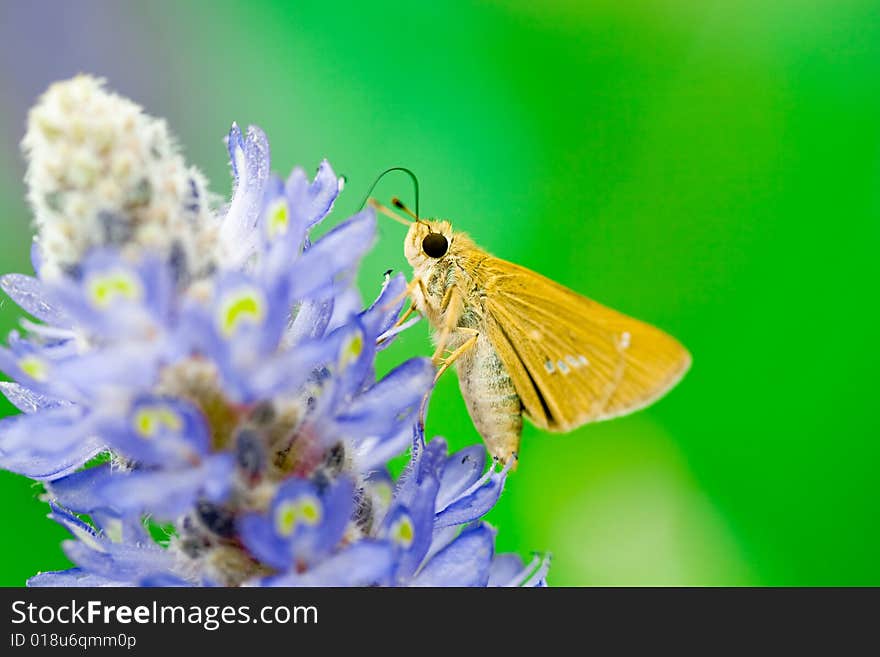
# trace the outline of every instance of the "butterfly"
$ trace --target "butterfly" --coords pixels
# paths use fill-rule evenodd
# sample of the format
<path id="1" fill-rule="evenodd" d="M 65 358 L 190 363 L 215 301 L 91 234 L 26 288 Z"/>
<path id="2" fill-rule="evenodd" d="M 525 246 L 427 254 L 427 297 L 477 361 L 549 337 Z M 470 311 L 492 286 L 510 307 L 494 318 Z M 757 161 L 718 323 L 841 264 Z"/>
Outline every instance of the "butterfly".
<path id="1" fill-rule="evenodd" d="M 636 411 L 663 397 L 684 375 L 691 365 L 691 354 L 674 338 L 655 327 L 600 304 L 526 268 L 495 257 L 480 248 L 466 233 L 454 230 L 448 221 L 422 219 L 395 198 L 392 204 L 410 216 L 410 221 L 372 199 L 371 204 L 381 213 L 409 226 L 403 251 L 414 272 L 406 291 L 412 302 L 400 323 L 416 310 L 431 323 L 436 350 L 433 357 L 439 368 L 437 377 L 454 364 L 468 412 L 491 454 L 503 463 L 517 458 L 524 416 L 542 430 L 565 433 L 590 422 L 610 419 Z"/>

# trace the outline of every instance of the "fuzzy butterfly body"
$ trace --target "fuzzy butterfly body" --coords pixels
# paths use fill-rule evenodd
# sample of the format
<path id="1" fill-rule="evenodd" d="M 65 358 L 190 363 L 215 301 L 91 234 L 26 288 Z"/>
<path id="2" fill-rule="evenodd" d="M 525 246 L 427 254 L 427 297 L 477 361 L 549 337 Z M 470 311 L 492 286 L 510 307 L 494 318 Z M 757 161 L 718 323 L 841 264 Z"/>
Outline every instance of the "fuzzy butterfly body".
<path id="1" fill-rule="evenodd" d="M 434 330 L 435 361 L 442 365 L 441 372 L 454 363 L 458 373 L 460 388 L 472 419 L 492 455 L 505 462 L 518 453 L 524 415 L 540 428 L 563 433 L 590 422 L 608 419 L 639 410 L 663 396 L 682 378 L 692 362 L 689 353 L 679 342 L 661 330 L 592 301 L 528 269 L 494 257 L 479 248 L 465 233 L 453 231 L 450 222 L 418 219 L 410 224 L 403 251 L 415 274 L 409 288 L 414 308 L 427 318 Z M 389 209 L 373 204 L 387 214 Z"/>

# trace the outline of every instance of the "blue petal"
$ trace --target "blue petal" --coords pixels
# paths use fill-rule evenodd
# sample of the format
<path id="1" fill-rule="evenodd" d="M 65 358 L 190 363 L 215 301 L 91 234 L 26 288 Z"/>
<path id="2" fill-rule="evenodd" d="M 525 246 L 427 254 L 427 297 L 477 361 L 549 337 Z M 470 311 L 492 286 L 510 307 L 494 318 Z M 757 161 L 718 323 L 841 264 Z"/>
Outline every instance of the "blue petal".
<path id="1" fill-rule="evenodd" d="M 333 403 L 340 404 L 346 403 L 354 395 L 362 390 L 368 383 L 372 383 L 373 365 L 376 351 L 374 338 L 370 335 L 357 317 L 353 317 L 344 329 L 347 334 L 340 347 L 336 376 L 334 380 L 334 393 L 336 397 Z"/>
<path id="2" fill-rule="evenodd" d="M 304 218 L 292 208 L 284 190 L 284 186 L 279 178 L 272 176 L 268 181 L 260 217 L 260 231 L 262 243 L 262 251 L 259 265 L 260 279 L 267 281 L 275 280 L 285 275 L 302 252 L 306 237 L 307 228 Z M 282 223 L 277 222 L 280 218 Z"/>
<path id="3" fill-rule="evenodd" d="M 63 571 L 42 572 L 28 579 L 26 585 L 30 587 L 96 587 L 121 586 L 125 584 L 114 579 L 97 575 L 79 568 L 73 568 Z"/>
<path id="4" fill-rule="evenodd" d="M 158 379 L 162 349 L 161 345 L 156 344 L 131 343 L 110 346 L 53 364 L 53 371 L 59 390 L 64 392 L 65 398 L 94 404 L 108 392 L 115 396 L 122 392 L 140 390 L 152 387 Z"/>
<path id="5" fill-rule="evenodd" d="M 339 193 L 340 189 L 340 181 L 336 176 L 327 160 L 322 160 L 313 182 L 309 184 L 304 171 L 300 168 L 294 169 L 287 181 L 286 192 L 291 204 L 291 208 L 298 221 L 302 221 L 306 228 L 310 228 L 318 223 L 326 217 Z"/>
<path id="6" fill-rule="evenodd" d="M 0 443 L 0 468 L 15 472 L 36 480 L 54 480 L 68 475 L 84 465 L 89 460 L 106 449 L 97 437 L 89 436 L 82 441 L 62 451 L 52 454 L 35 454 L 25 451 L 5 453 Z M 5 424 L 19 420 L 19 416 L 0 420 L 0 434 Z"/>
<path id="7" fill-rule="evenodd" d="M 65 541 L 63 545 L 64 551 L 68 558 L 80 567 L 102 577 L 119 581 L 132 585 L 147 577 L 173 571 L 175 563 L 173 555 L 164 549 L 156 547 L 108 544 L 105 551 L 96 550 L 79 541 Z"/>
<path id="8" fill-rule="evenodd" d="M 61 400 L 39 393 L 17 383 L 13 382 L 0 382 L 0 392 L 18 409 L 27 414 L 32 414 L 40 411 L 70 405 L 67 401 Z"/>
<path id="9" fill-rule="evenodd" d="M 268 141 L 261 129 L 251 125 L 244 140 L 237 125 L 233 124 L 227 143 L 230 154 L 234 179 L 234 189 L 231 201 L 220 226 L 220 239 L 229 260 L 225 264 L 231 268 L 237 268 L 244 264 L 256 249 L 260 235 L 256 229 L 262 207 L 263 196 L 270 173 L 270 154 Z"/>
<path id="10" fill-rule="evenodd" d="M 50 297 L 50 293 L 42 281 L 36 278 L 20 274 L 8 274 L 0 277 L 0 288 L 24 310 L 33 316 L 51 325 L 59 327 L 70 327 L 70 320 L 62 309 L 57 306 Z"/>
<path id="11" fill-rule="evenodd" d="M 166 573 L 158 573 L 142 578 L 138 583 L 139 586 L 146 587 L 192 587 L 193 584 L 178 576 Z"/>
<path id="12" fill-rule="evenodd" d="M 152 539 L 140 516 L 123 516 L 118 512 L 114 510 L 96 509 L 90 513 L 89 517 L 96 528 L 116 542 L 131 544 L 151 543 Z"/>
<path id="13" fill-rule="evenodd" d="M 237 182 L 239 175 L 239 168 L 245 169 L 244 162 L 240 159 L 240 155 L 244 153 L 244 139 L 240 128 L 236 122 L 233 123 L 226 139 L 227 148 L 230 158 L 230 163 L 234 181 Z"/>
<path id="14" fill-rule="evenodd" d="M 104 535 L 112 537 L 112 540 L 130 543 L 142 542 L 150 540 L 139 516 L 131 517 L 121 517 L 117 511 L 111 508 L 111 503 L 99 495 L 99 487 L 111 477 L 122 477 L 127 475 L 114 470 L 109 463 L 99 465 L 76 472 L 47 484 L 47 489 L 50 499 L 50 504 L 78 514 L 88 514 L 94 524 Z"/>
<path id="15" fill-rule="evenodd" d="M 533 587 L 546 587 L 547 583 L 546 579 L 550 565 L 550 555 L 548 554 L 543 557 L 539 566 L 532 576 L 521 585 L 526 588 Z"/>
<path id="16" fill-rule="evenodd" d="M 550 555 L 536 555 L 529 563 L 524 565 L 518 555 L 511 554 L 496 555 L 491 566 L 488 587 L 543 587 L 547 585 L 546 577 L 550 564 Z"/>
<path id="17" fill-rule="evenodd" d="M 33 414 L 14 416 L 0 421 L 0 455 L 4 458 L 13 458 L 17 456 L 48 456 L 66 452 L 85 442 L 93 429 L 91 418 L 80 408 L 73 406 L 61 406 Z"/>
<path id="18" fill-rule="evenodd" d="M 388 509 L 391 505 L 394 487 L 394 482 L 388 470 L 387 465 L 383 464 L 360 469 L 365 473 L 363 479 L 366 495 L 372 500 L 373 518 L 373 527 L 380 526 Z"/>
<path id="19" fill-rule="evenodd" d="M 47 485 L 49 496 L 54 503 L 76 513 L 92 514 L 95 510 L 111 508 L 105 499 L 97 494 L 96 488 L 112 476 L 125 476 L 119 473 L 113 473 L 110 463 L 106 463 L 79 471 L 54 481 Z"/>
<path id="20" fill-rule="evenodd" d="M 403 422 L 398 425 L 397 430 L 382 436 L 376 436 L 367 439 L 353 440 L 350 441 L 357 444 L 358 457 L 357 462 L 362 471 L 369 471 L 385 465 L 390 459 L 403 453 L 410 447 L 412 440 L 412 427 Z"/>
<path id="21" fill-rule="evenodd" d="M 284 335 L 284 343 L 291 346 L 295 345 L 307 339 L 313 339 L 321 337 L 325 332 L 333 315 L 334 299 L 332 294 L 317 300 L 304 300 L 297 309 L 295 316 L 291 325 Z"/>
<path id="22" fill-rule="evenodd" d="M 401 273 L 393 278 L 389 277 L 383 285 L 380 295 L 368 309 L 362 313 L 361 319 L 369 335 L 376 339 L 394 326 L 404 303 L 405 299 L 402 294 L 406 288 L 406 279 Z M 386 349 L 393 341 L 393 337 L 384 341 L 378 346 L 379 350 Z"/>
<path id="23" fill-rule="evenodd" d="M 445 465 L 447 447 L 445 440 L 441 437 L 436 437 L 428 443 L 414 446 L 410 461 L 398 479 L 395 495 L 395 503 L 409 506 L 417 497 L 419 493 L 419 484 L 426 475 L 437 480 L 439 489 L 439 480 L 442 475 L 442 469 Z M 419 433 L 419 427 L 414 430 Z"/>
<path id="24" fill-rule="evenodd" d="M 100 432 L 108 444 L 117 452 L 141 464 L 171 467 L 189 464 L 208 452 L 210 445 L 210 431 L 202 412 L 191 404 L 176 398 L 148 395 L 143 395 L 134 400 L 126 416 L 114 419 L 101 427 Z M 153 420 L 147 434 L 141 433 L 138 428 L 139 421 L 149 421 Z M 142 414 L 146 414 L 147 418 L 142 420 Z"/>
<path id="25" fill-rule="evenodd" d="M 334 296 L 334 303 L 333 312 L 327 330 L 333 330 L 348 323 L 361 312 L 363 305 L 363 299 L 356 285 L 355 269 L 338 275 L 329 288 Z"/>
<path id="26" fill-rule="evenodd" d="M 434 556 L 453 542 L 460 534 L 462 528 L 458 526 L 452 526 L 439 529 L 435 528 L 432 539 L 431 545 L 422 563 L 428 563 Z"/>
<path id="27" fill-rule="evenodd" d="M 10 337 L 9 342 L 11 349 L 0 347 L 0 371 L 19 382 L 35 393 L 49 397 L 56 398 L 69 396 L 62 393 L 67 392 L 62 382 L 58 381 L 57 372 L 58 367 L 64 362 L 65 356 L 61 354 L 62 349 L 42 348 L 18 337 L 13 333 Z M 23 363 L 26 359 L 30 359 L 39 364 L 44 371 L 37 376 L 33 376 L 26 369 Z"/>
<path id="28" fill-rule="evenodd" d="M 497 554 L 492 561 L 487 585 L 491 587 L 498 587 L 519 586 L 522 582 L 523 578 L 521 574 L 524 568 L 523 560 L 518 555 L 513 553 Z"/>
<path id="29" fill-rule="evenodd" d="M 78 540 L 68 540 L 63 543 L 64 552 L 77 566 L 99 577 L 133 585 L 143 578 L 154 574 L 174 572 L 174 557 L 171 553 L 152 544 L 121 544 L 112 542 L 75 516 L 51 504 L 53 510 L 49 517 L 64 525 Z"/>
<path id="30" fill-rule="evenodd" d="M 238 531 L 241 541 L 251 554 L 264 563 L 278 570 L 287 570 L 291 565 L 291 559 L 287 541 L 276 534 L 274 525 L 267 517 L 254 513 L 238 519 Z"/>
<path id="31" fill-rule="evenodd" d="M 220 325 L 220 308 L 230 297 L 241 291 L 260 296 L 259 301 L 266 306 L 260 309 L 263 315 L 254 318 L 250 321 L 237 323 L 232 329 L 231 339 L 237 342 L 248 340 L 254 343 L 252 348 L 264 354 L 277 347 L 282 331 L 287 322 L 290 312 L 286 294 L 277 282 L 263 282 L 252 276 L 240 272 L 230 271 L 219 276 L 215 286 L 212 311 L 214 315 L 215 330 L 221 331 L 225 328 Z"/>
<path id="32" fill-rule="evenodd" d="M 282 290 L 284 281 L 265 286 L 255 278 L 240 272 L 229 272 L 222 277 L 216 289 L 210 309 L 194 304 L 185 309 L 178 332 L 179 338 L 192 349 L 216 361 L 230 393 L 240 401 L 251 401 L 266 391 L 253 389 L 249 377 L 253 375 L 266 377 L 271 368 L 272 360 L 278 358 L 279 344 L 290 317 L 290 307 Z M 246 312 L 234 312 L 238 307 L 245 308 Z M 245 301 L 250 306 L 238 306 Z"/>
<path id="33" fill-rule="evenodd" d="M 363 255 L 372 245 L 375 234 L 375 214 L 372 208 L 367 208 L 338 226 L 324 236 L 302 255 L 290 272 L 291 286 L 290 292 L 292 301 L 310 296 L 322 287 L 328 286 L 342 272 L 353 269 Z"/>
<path id="34" fill-rule="evenodd" d="M 260 367 L 253 372 L 247 382 L 247 394 L 252 398 L 264 398 L 283 393 L 297 392 L 317 369 L 335 362 L 342 344 L 350 338 L 354 328 L 345 327 L 321 339 L 311 340 L 263 361 Z"/>
<path id="35" fill-rule="evenodd" d="M 435 498 L 439 482 L 434 476 L 425 476 L 414 487 L 414 494 L 408 506 L 396 502 L 389 511 L 383 523 L 383 534 L 388 538 L 390 529 L 404 516 L 408 516 L 412 523 L 412 541 L 410 545 L 402 549 L 399 556 L 395 576 L 398 581 L 407 579 L 416 571 L 422 562 L 432 542 Z"/>
<path id="36" fill-rule="evenodd" d="M 323 505 L 322 516 L 318 525 L 313 528 L 305 526 L 291 536 L 291 554 L 294 558 L 307 562 L 312 562 L 320 556 L 329 552 L 341 540 L 354 509 L 354 487 L 352 481 L 346 477 L 341 477 L 335 481 L 319 496 Z M 315 489 L 313 484 L 301 480 L 291 479 L 281 485 L 272 506 L 273 518 L 279 504 L 307 492 L 314 494 Z"/>
<path id="37" fill-rule="evenodd" d="M 489 474 L 488 481 L 474 490 L 469 491 L 437 514 L 435 521 L 435 527 L 440 528 L 470 522 L 483 516 L 495 505 L 503 490 L 508 468 L 499 473 L 493 470 Z"/>
<path id="38" fill-rule="evenodd" d="M 494 551 L 494 533 L 487 525 L 481 524 L 473 528 L 465 529 L 458 538 L 432 558 L 421 570 L 410 583 L 414 586 L 437 587 L 447 586 L 463 587 L 486 586 L 489 579 L 490 566 Z"/>
<path id="39" fill-rule="evenodd" d="M 437 510 L 441 511 L 454 501 L 481 477 L 485 466 L 486 451 L 482 445 L 474 445 L 463 449 L 449 456 L 445 465 L 437 500 Z"/>
<path id="40" fill-rule="evenodd" d="M 97 494 L 107 503 L 125 514 L 150 512 L 160 520 L 174 520 L 193 507 L 197 498 L 203 496 L 213 501 L 221 501 L 226 495 L 231 484 L 234 458 L 230 453 L 212 455 L 199 466 L 183 470 L 136 471 L 120 476 L 111 478 L 98 487 Z"/>
<path id="41" fill-rule="evenodd" d="M 118 339 L 149 338 L 170 321 L 171 303 L 174 292 L 173 275 L 164 262 L 157 257 L 147 256 L 134 265 L 113 250 L 98 250 L 90 253 L 82 263 L 83 274 L 80 281 L 66 278 L 53 281 L 50 287 L 51 294 L 77 325 L 91 332 Z M 99 297 L 93 288 L 97 281 L 109 280 L 125 281 L 126 287 L 111 288 L 109 293 Z"/>
<path id="42" fill-rule="evenodd" d="M 408 361 L 397 367 L 379 382 L 354 399 L 337 418 L 338 423 L 353 436 L 366 437 L 381 435 L 388 435 L 389 429 L 393 429 L 405 422 L 417 411 L 425 395 L 433 384 L 435 370 L 429 358 L 416 358 Z"/>
<path id="43" fill-rule="evenodd" d="M 274 587 L 301 586 L 318 587 L 363 587 L 387 581 L 393 564 L 393 552 L 391 546 L 385 542 L 362 540 L 336 554 L 325 559 L 305 573 L 300 574 L 293 572 L 266 580 L 263 584 Z"/>
<path id="44" fill-rule="evenodd" d="M 330 552 L 342 539 L 346 528 L 354 512 L 354 483 L 347 477 L 340 477 L 330 485 L 324 493 L 322 500 L 325 506 L 325 517 L 318 527 L 315 536 L 306 549 L 301 549 L 301 557 L 308 562 L 313 562 L 320 557 Z"/>
<path id="45" fill-rule="evenodd" d="M 262 561 L 279 570 L 286 570 L 296 564 L 315 563 L 322 556 L 329 553 L 341 540 L 354 508 L 353 483 L 344 477 L 333 482 L 321 494 L 313 483 L 303 479 L 291 478 L 281 484 L 267 515 L 252 514 L 239 519 L 239 529 L 242 541 L 251 553 Z M 307 496 L 317 497 L 321 503 L 320 517 L 315 526 L 299 522 L 288 537 L 279 535 L 275 525 L 275 519 L 281 505 L 298 500 Z"/>
<path id="46" fill-rule="evenodd" d="M 287 541 L 275 532 L 274 524 L 268 517 L 258 514 L 250 514 L 239 519 L 238 528 L 240 539 L 249 552 L 262 562 L 278 570 L 284 571 L 291 566 L 291 556 Z"/>

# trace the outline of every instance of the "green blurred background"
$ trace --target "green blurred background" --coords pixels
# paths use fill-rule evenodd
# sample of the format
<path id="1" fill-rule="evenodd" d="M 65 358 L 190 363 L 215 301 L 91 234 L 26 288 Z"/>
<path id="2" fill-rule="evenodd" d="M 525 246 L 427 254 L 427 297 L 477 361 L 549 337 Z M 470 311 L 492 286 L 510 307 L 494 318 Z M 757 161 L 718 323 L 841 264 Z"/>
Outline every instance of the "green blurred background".
<path id="1" fill-rule="evenodd" d="M 489 251 L 534 269 L 588 296 L 662 327 L 682 340 L 694 355 L 694 367 L 678 389 L 646 412 L 558 436 L 526 428 L 520 463 L 492 517 L 502 550 L 553 552 L 550 585 L 880 585 L 879 436 L 876 407 L 878 248 L 880 244 L 880 5 L 874 0 L 629 0 L 516 2 L 370 3 L 322 2 L 0 2 L 0 271 L 28 271 L 29 223 L 18 147 L 27 108 L 51 81 L 84 71 L 106 76 L 113 87 L 169 121 L 188 154 L 224 195 L 230 187 L 223 138 L 231 121 L 260 124 L 271 138 L 274 168 L 284 174 L 297 162 L 312 170 L 324 156 L 349 180 L 332 221 L 352 213 L 377 173 L 388 166 L 408 166 L 420 176 L 422 213 L 452 219 Z M 66 566 L 59 544 L 67 533 L 48 520 L 29 480 L 0 472 L 3 525 L 0 546 L 0 585 L 21 585 L 32 573 Z M 428 429 L 460 447 L 480 440 L 464 411 L 454 376 L 447 376 L 433 398 Z M 373 296 L 385 268 L 405 270 L 401 227 L 388 221 L 361 272 L 364 296 Z M 423 322 L 383 356 L 385 369 L 409 355 L 431 353 Z M 376 190 L 379 198 L 411 197 L 408 181 L 388 176 Z M 3 332 L 15 326 L 19 312 L 7 301 L 0 310 Z"/>

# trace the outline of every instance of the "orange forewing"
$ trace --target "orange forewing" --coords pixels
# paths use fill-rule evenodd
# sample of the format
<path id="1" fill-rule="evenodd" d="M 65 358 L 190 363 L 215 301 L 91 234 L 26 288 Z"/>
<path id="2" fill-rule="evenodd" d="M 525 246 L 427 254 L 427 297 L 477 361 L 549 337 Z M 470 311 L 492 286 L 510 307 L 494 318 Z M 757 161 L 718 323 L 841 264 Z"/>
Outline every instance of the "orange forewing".
<path id="1" fill-rule="evenodd" d="M 677 383 L 691 365 L 690 355 L 678 341 L 657 328 L 613 310 L 578 294 L 530 270 L 491 256 L 482 263 L 477 276 L 485 291 L 486 326 L 491 341 L 512 378 L 526 415 L 538 426 L 553 431 L 567 431 L 588 422 L 608 419 L 635 411 L 655 401 Z"/>

